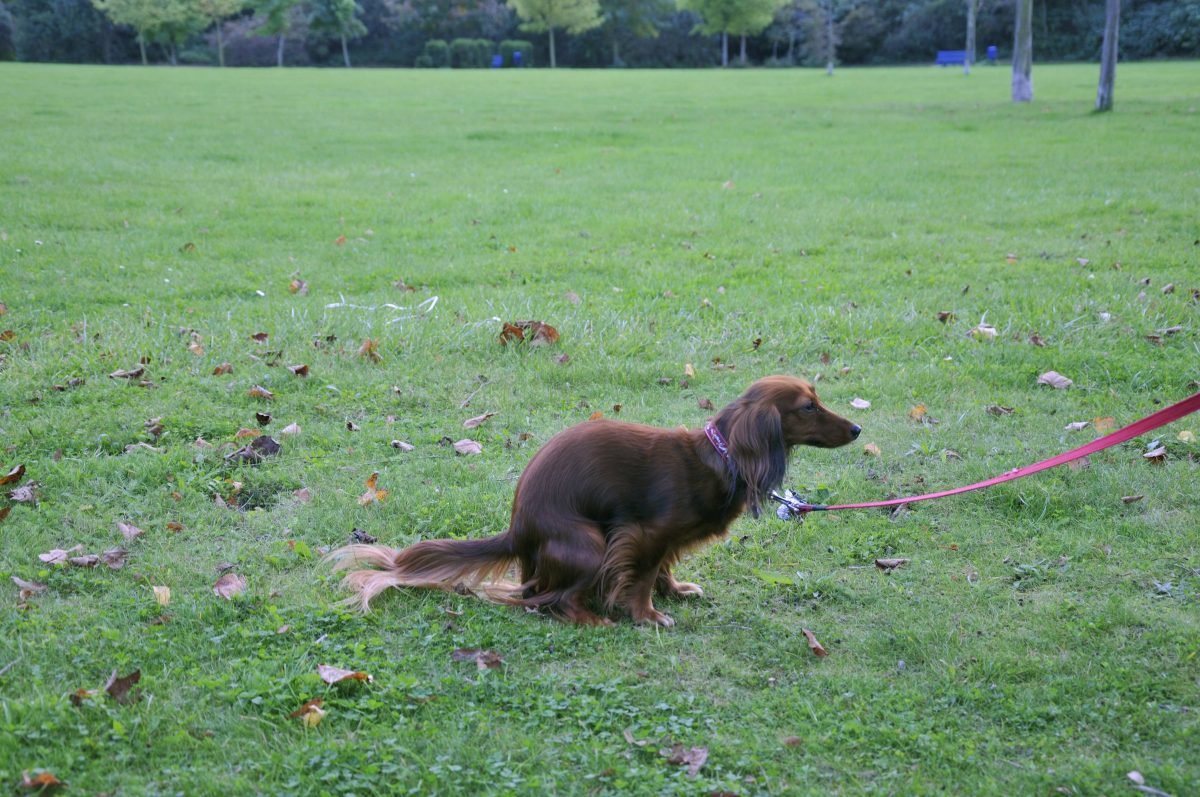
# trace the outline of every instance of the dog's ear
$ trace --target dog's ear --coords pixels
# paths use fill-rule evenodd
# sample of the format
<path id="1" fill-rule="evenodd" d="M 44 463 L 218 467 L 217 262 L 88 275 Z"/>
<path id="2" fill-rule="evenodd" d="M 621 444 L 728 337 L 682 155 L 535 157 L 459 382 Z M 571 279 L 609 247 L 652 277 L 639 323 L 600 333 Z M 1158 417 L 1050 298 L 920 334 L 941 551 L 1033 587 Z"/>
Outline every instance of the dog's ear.
<path id="1" fill-rule="evenodd" d="M 737 468 L 739 477 L 746 483 L 748 508 L 754 517 L 758 517 L 762 503 L 773 489 L 779 486 L 785 475 L 787 463 L 787 450 L 784 439 L 780 414 L 774 403 L 742 397 L 721 414 L 728 414 L 728 442 L 731 456 Z"/>

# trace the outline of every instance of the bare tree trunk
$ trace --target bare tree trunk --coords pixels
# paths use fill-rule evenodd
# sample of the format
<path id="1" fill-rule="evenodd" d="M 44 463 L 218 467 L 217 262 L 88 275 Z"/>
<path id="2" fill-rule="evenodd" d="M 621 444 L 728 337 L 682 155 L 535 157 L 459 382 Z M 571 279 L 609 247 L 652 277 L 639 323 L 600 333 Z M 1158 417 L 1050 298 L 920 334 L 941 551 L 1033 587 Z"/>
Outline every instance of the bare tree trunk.
<path id="1" fill-rule="evenodd" d="M 728 33 L 722 30 L 722 67 L 728 67 Z"/>
<path id="2" fill-rule="evenodd" d="M 141 58 L 141 62 L 143 66 L 148 65 L 148 61 L 145 42 L 144 38 L 139 34 L 137 37 L 137 42 L 139 47 Z"/>
<path id="3" fill-rule="evenodd" d="M 1100 75 L 1095 110 L 1099 112 L 1111 111 L 1113 103 L 1113 88 L 1118 57 L 1119 20 L 1120 16 L 1120 0 L 1106 0 L 1106 15 L 1101 57 Z"/>
<path id="4" fill-rule="evenodd" d="M 549 45 L 550 65 L 552 69 L 556 67 L 555 39 L 554 32 L 554 27 L 549 27 Z"/>
<path id="5" fill-rule="evenodd" d="M 977 26 L 976 21 L 978 4 L 979 0 L 966 0 L 967 12 L 966 48 L 966 60 L 969 65 L 974 65 L 976 61 L 976 30 Z"/>
<path id="6" fill-rule="evenodd" d="M 741 33 L 740 40 L 740 61 L 743 66 L 745 66 L 747 62 L 746 41 L 746 35 Z"/>
<path id="7" fill-rule="evenodd" d="M 833 76 L 834 65 L 836 54 L 836 44 L 834 38 L 833 11 L 833 0 L 829 0 L 826 10 L 826 34 L 827 60 L 826 71 L 828 76 Z"/>
<path id="8" fill-rule="evenodd" d="M 348 43 L 345 34 L 341 34 L 341 43 L 345 67 L 347 68 L 351 68 L 351 63 L 348 51 Z"/>
<path id="9" fill-rule="evenodd" d="M 1016 0 L 1016 13 L 1013 56 L 1012 102 L 1029 102 L 1033 101 L 1032 70 L 1032 0 Z"/>
<path id="10" fill-rule="evenodd" d="M 612 65 L 614 68 L 622 66 L 619 53 L 619 42 L 614 32 L 614 36 L 612 42 Z"/>
<path id="11" fill-rule="evenodd" d="M 284 33 L 280 33 L 278 38 L 277 51 L 277 67 L 283 67 L 284 63 L 284 57 L 285 35 Z"/>
<path id="12" fill-rule="evenodd" d="M 223 32 L 223 20 L 218 20 L 216 26 L 219 67 L 225 67 Z"/>
<path id="13" fill-rule="evenodd" d="M 794 47 L 796 39 L 796 35 L 794 31 L 789 30 L 789 39 L 787 53 L 786 57 L 789 64 L 794 64 Z"/>
<path id="14" fill-rule="evenodd" d="M 168 46 L 168 55 L 170 66 L 178 66 L 177 55 L 177 47 L 175 42 L 171 41 Z"/>

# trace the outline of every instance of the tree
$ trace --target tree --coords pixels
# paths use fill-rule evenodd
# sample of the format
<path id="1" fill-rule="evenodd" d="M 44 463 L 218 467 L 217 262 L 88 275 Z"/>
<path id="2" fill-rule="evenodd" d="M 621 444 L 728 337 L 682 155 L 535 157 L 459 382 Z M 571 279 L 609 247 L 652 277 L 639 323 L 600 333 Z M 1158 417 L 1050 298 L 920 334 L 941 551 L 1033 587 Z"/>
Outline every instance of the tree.
<path id="1" fill-rule="evenodd" d="M 226 19 L 239 13 L 245 6 L 245 0 L 192 0 L 196 5 L 197 12 L 205 21 L 214 25 L 216 31 L 218 52 L 218 63 L 222 68 L 225 64 L 224 51 L 223 24 Z"/>
<path id="2" fill-rule="evenodd" d="M 974 65 L 976 60 L 977 47 L 976 42 L 976 27 L 977 13 L 979 9 L 980 0 L 965 0 L 967 12 L 967 22 L 965 50 L 966 67 Z"/>
<path id="3" fill-rule="evenodd" d="M 16 54 L 15 43 L 13 34 L 14 30 L 13 18 L 4 3 L 0 1 L 0 61 L 10 61 L 15 60 Z"/>
<path id="4" fill-rule="evenodd" d="M 362 10 L 355 0 L 314 0 L 309 21 L 311 31 L 337 36 L 340 40 L 345 66 L 350 69 L 351 65 L 348 49 L 348 40 L 360 37 L 368 31 L 358 17 Z"/>
<path id="5" fill-rule="evenodd" d="M 1099 112 L 1111 111 L 1113 102 L 1113 87 L 1118 56 L 1118 45 L 1120 10 L 1120 0 L 1106 0 L 1104 34 L 1101 55 L 1100 75 L 1095 110 Z"/>
<path id="6" fill-rule="evenodd" d="M 203 21 L 195 6 L 185 0 L 92 0 L 93 5 L 108 16 L 116 24 L 129 26 L 136 31 L 143 66 L 147 63 L 146 44 L 150 42 L 165 42 L 168 46 L 169 61 L 173 64 L 177 63 L 177 47 L 189 36 L 198 30 Z"/>
<path id="7" fill-rule="evenodd" d="M 695 29 L 707 35 L 721 34 L 722 67 L 728 66 L 728 35 L 741 35 L 741 59 L 745 64 L 745 36 L 758 34 L 770 25 L 780 0 L 678 0 L 680 9 L 692 11 L 701 17 L 701 21 Z"/>
<path id="8" fill-rule="evenodd" d="M 655 20 L 669 12 L 670 6 L 668 0 L 600 0 L 601 13 L 611 41 L 612 53 L 612 66 L 617 67 L 622 65 L 620 54 L 620 35 L 624 30 L 639 38 L 658 38 L 659 32 Z"/>
<path id="9" fill-rule="evenodd" d="M 258 0 L 255 9 L 256 13 L 262 16 L 263 22 L 256 31 L 256 35 L 267 36 L 277 36 L 277 44 L 276 61 L 278 68 L 283 66 L 284 47 L 287 34 L 292 26 L 294 10 L 302 0 Z"/>
<path id="10" fill-rule="evenodd" d="M 509 0 L 523 22 L 520 26 L 522 30 L 534 32 L 549 32 L 549 51 L 551 68 L 556 68 L 555 30 L 560 27 L 570 34 L 579 34 L 598 27 L 603 23 L 598 0 Z"/>
<path id="11" fill-rule="evenodd" d="M 1033 98 L 1032 73 L 1032 0 L 1016 0 L 1016 16 L 1014 28 L 1014 39 L 1012 85 L 1012 102 L 1031 102 Z"/>

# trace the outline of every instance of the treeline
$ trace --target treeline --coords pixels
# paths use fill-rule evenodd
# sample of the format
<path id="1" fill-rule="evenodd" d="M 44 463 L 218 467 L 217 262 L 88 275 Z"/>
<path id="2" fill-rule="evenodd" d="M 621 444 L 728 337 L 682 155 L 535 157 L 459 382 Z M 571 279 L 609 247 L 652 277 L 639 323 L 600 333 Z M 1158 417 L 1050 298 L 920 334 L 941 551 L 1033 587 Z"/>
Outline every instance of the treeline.
<path id="1" fill-rule="evenodd" d="M 291 65 L 355 65 L 417 67 L 554 66 L 700 67 L 724 63 L 781 66 L 929 63 L 938 50 L 965 48 L 969 4 L 973 4 L 978 50 L 996 44 L 1003 58 L 1012 50 L 1013 0 L 507 0 L 231 0 L 0 0 L 0 60 L 88 63 L 157 63 L 246 66 Z M 1124 0 L 1121 17 L 1120 52 L 1121 58 L 1200 57 L 1200 0 Z M 1099 55 L 1104 17 L 1104 0 L 1034 0 L 1034 47 L 1037 60 L 1095 60 Z"/>

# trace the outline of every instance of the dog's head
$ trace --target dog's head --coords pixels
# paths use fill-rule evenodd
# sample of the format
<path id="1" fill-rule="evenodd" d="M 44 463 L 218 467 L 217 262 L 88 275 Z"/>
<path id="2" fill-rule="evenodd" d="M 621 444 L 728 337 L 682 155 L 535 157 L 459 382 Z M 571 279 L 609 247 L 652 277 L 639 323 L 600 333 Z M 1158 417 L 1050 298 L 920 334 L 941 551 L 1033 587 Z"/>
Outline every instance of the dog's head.
<path id="1" fill-rule="evenodd" d="M 730 452 L 740 477 L 747 485 L 748 509 L 757 516 L 761 502 L 780 484 L 785 474 L 788 452 L 793 446 L 806 445 L 830 448 L 845 445 L 858 437 L 862 428 L 822 405 L 810 383 L 788 376 L 771 376 L 755 381 L 743 395 L 721 410 L 714 422 L 727 438 Z"/>

